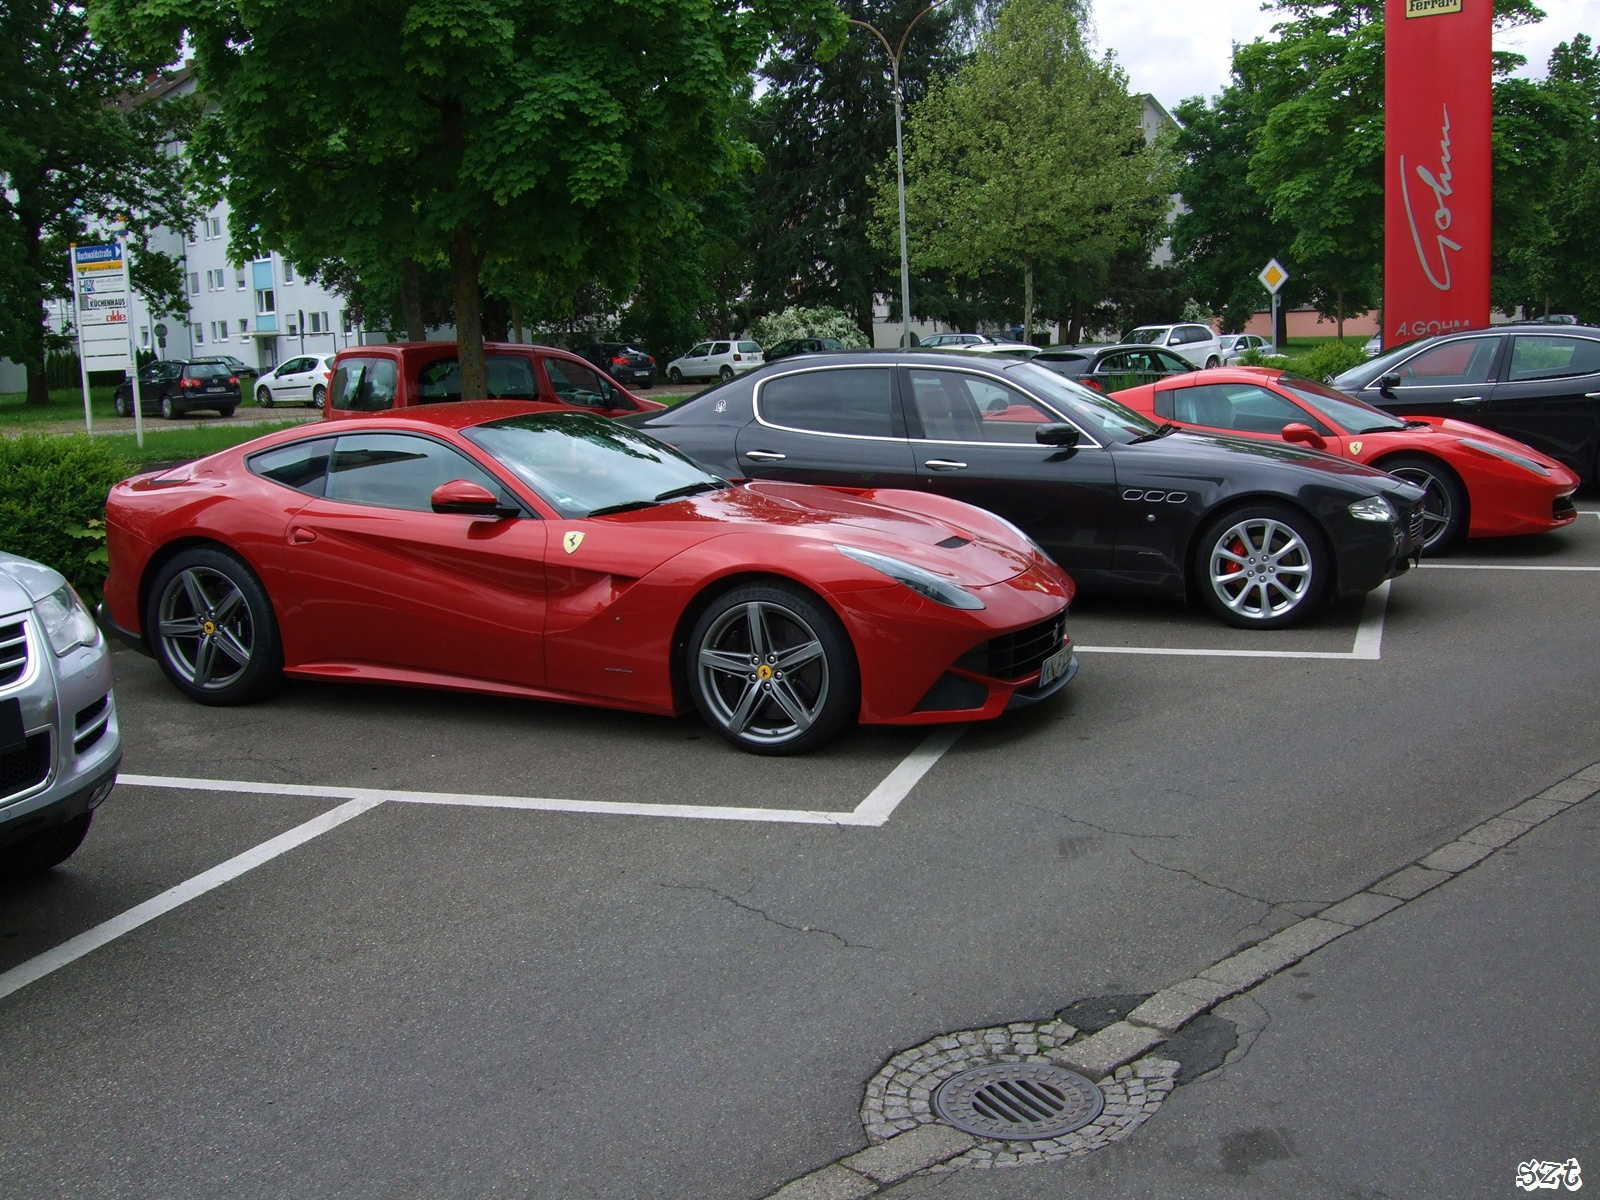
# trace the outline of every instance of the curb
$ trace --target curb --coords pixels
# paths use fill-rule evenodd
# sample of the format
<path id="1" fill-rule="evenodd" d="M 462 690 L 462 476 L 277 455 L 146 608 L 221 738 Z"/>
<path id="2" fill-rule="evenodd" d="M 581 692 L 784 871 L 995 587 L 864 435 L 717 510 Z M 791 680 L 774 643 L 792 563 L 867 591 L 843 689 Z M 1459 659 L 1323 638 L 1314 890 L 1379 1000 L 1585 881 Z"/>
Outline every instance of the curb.
<path id="1" fill-rule="evenodd" d="M 1050 1051 L 1047 1058 L 1104 1085 L 1215 1004 L 1257 986 L 1331 942 L 1390 913 L 1477 864 L 1542 823 L 1600 792 L 1600 763 L 1595 763 L 1561 780 L 1345 898 L 1257 943 L 1157 992 L 1119 1021 L 1081 1040 L 1072 1040 Z M 952 1160 L 979 1146 L 983 1140 L 931 1119 L 794 1180 L 770 1195 L 766 1200 L 862 1200 L 890 1184 Z"/>

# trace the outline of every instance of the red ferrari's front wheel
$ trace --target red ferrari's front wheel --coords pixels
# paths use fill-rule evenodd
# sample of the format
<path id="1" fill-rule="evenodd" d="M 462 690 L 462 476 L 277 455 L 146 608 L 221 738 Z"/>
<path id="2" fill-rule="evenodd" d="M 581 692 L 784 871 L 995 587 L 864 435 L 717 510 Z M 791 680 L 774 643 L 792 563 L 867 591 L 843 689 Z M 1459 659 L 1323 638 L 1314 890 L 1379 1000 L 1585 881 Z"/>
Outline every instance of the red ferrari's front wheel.
<path id="1" fill-rule="evenodd" d="M 687 671 L 691 694 L 699 712 L 726 740 L 749 752 L 771 755 L 801 753 L 825 742 L 849 721 L 859 706 L 859 671 L 849 636 L 833 612 L 814 595 L 794 585 L 776 582 L 741 586 L 718 598 L 697 621 L 689 641 Z"/>
<path id="2" fill-rule="evenodd" d="M 1423 503 L 1423 549 L 1425 553 L 1440 554 L 1452 549 L 1465 538 L 1469 520 L 1467 492 L 1457 476 L 1440 462 L 1426 455 L 1407 455 L 1384 460 L 1379 468 L 1420 488 L 1425 492 Z"/>

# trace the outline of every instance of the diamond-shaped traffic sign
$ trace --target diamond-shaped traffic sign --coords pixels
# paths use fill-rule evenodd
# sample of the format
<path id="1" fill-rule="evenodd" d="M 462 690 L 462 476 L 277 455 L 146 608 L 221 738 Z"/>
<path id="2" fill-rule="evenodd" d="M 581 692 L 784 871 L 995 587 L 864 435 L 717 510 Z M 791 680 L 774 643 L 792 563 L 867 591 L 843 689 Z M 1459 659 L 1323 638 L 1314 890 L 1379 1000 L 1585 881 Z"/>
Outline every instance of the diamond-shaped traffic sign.
<path id="1" fill-rule="evenodd" d="M 1276 295 L 1283 285 L 1289 278 L 1289 273 L 1274 257 L 1259 274 L 1258 279 L 1269 292 Z"/>

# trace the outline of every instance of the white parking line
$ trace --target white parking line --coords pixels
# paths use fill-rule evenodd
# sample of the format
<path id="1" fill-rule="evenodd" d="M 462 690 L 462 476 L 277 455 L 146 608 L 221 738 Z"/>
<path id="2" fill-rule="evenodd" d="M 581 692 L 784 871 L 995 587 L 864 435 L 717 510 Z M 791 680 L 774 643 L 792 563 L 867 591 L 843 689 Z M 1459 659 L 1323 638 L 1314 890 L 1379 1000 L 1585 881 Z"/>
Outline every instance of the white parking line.
<path id="1" fill-rule="evenodd" d="M 1421 563 L 1421 567 L 1432 569 L 1459 570 L 1547 571 L 1558 572 L 1600 572 L 1600 566 L 1566 565 L 1483 564 Z"/>
<path id="2" fill-rule="evenodd" d="M 255 794 L 343 799 L 347 802 L 228 860 L 0 974 L 1 999 L 160 916 L 384 803 L 401 803 L 680 818 L 879 827 L 966 730 L 965 724 L 937 728 L 886 776 L 852 812 L 841 812 L 587 801 L 252 782 L 127 774 L 118 775 L 118 785 Z"/>
<path id="3" fill-rule="evenodd" d="M 1318 651 L 1304 651 L 1113 646 L 1077 646 L 1078 652 L 1159 656 L 1377 661 L 1381 659 L 1381 648 L 1387 604 L 1392 581 L 1386 581 L 1366 596 L 1353 647 L 1350 652 Z"/>

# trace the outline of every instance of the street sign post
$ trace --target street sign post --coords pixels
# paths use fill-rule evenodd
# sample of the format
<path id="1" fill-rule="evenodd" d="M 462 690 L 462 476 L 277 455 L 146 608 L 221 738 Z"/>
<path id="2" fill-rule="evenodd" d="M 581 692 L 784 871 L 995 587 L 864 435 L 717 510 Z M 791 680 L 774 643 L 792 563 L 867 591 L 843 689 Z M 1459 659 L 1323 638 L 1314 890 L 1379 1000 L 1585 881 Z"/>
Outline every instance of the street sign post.
<path id="1" fill-rule="evenodd" d="M 1272 313 L 1273 347 L 1274 353 L 1278 352 L 1278 322 L 1280 299 L 1279 293 L 1283 285 L 1290 277 L 1288 271 L 1273 257 L 1259 274 L 1258 279 L 1271 295 L 1272 305 Z"/>
<path id="2" fill-rule="evenodd" d="M 137 361 L 137 348 L 134 325 L 132 318 L 132 294 L 130 273 L 130 285 L 127 289 L 127 307 L 124 319 L 126 330 L 128 360 L 130 365 L 126 368 L 130 384 L 130 390 L 135 424 L 136 446 L 143 449 L 142 408 L 142 398 Z M 122 259 L 125 265 L 129 263 L 128 252 L 128 237 L 124 223 L 119 220 L 118 242 Z"/>
<path id="3" fill-rule="evenodd" d="M 74 325 L 76 331 L 85 414 L 86 430 L 92 431 L 92 415 L 88 377 L 91 371 L 128 371 L 130 367 L 129 306 L 125 247 L 119 242 L 80 246 L 74 244 L 69 247 L 72 274 Z"/>

